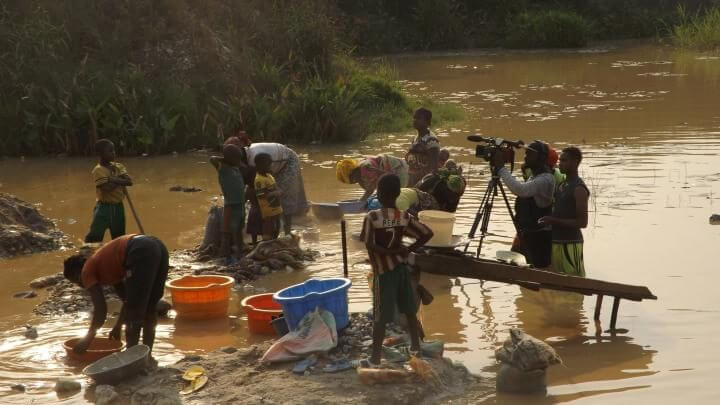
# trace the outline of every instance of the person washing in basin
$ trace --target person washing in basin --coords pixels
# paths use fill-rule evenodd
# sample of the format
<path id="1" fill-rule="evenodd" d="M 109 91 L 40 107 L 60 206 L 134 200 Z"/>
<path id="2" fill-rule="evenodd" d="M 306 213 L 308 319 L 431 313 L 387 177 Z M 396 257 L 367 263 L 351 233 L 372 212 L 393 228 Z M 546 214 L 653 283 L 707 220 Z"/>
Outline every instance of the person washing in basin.
<path id="1" fill-rule="evenodd" d="M 369 156 L 361 160 L 351 159 L 344 159 L 337 162 L 336 167 L 336 176 L 339 181 L 346 184 L 359 184 L 365 191 L 360 201 L 366 201 L 374 193 L 378 186 L 379 179 L 386 174 L 393 174 L 397 176 L 400 181 L 401 187 L 407 187 L 409 179 L 409 168 L 407 163 L 402 159 L 386 154 L 382 154 L 377 156 Z"/>
<path id="2" fill-rule="evenodd" d="M 101 247 L 90 257 L 79 253 L 64 260 L 64 278 L 89 291 L 93 305 L 93 316 L 87 333 L 72 349 L 78 354 L 86 351 L 95 337 L 98 329 L 102 327 L 105 322 L 107 314 L 107 306 L 102 286 L 113 286 L 123 303 L 116 324 L 108 336 L 112 339 L 120 339 L 122 324 L 126 324 L 125 338 L 127 347 L 137 346 L 142 329 L 142 343 L 152 349 L 154 341 L 157 322 L 156 305 L 163 295 L 169 267 L 167 249 L 161 240 L 151 236 L 130 234 L 116 238 Z"/>

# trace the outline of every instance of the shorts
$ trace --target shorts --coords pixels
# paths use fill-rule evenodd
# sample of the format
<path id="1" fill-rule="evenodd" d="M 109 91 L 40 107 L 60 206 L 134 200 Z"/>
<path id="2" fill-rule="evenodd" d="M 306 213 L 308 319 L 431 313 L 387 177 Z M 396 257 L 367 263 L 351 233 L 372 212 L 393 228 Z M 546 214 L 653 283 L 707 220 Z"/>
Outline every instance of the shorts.
<path id="1" fill-rule="evenodd" d="M 151 236 L 139 235 L 132 237 L 128 243 L 125 264 L 127 270 L 125 282 L 126 297 L 125 304 L 126 314 L 129 321 L 139 322 L 149 313 L 154 312 L 157 302 L 163 297 L 165 283 L 167 278 L 169 266 L 169 256 L 165 245 L 158 239 Z"/>
<path id="2" fill-rule="evenodd" d="M 574 276 L 585 277 L 584 261 L 583 256 L 583 242 L 552 242 L 552 271 Z"/>
<path id="3" fill-rule="evenodd" d="M 243 230 L 245 223 L 245 204 L 230 204 L 223 207 L 223 232 L 226 233 L 238 234 Z"/>
<path id="4" fill-rule="evenodd" d="M 410 278 L 410 273 L 407 265 L 401 263 L 392 270 L 374 277 L 374 306 L 374 318 L 377 323 L 379 321 L 385 324 L 394 320 L 396 303 L 400 313 L 407 314 L 415 314 L 418 307 L 416 303 Z"/>

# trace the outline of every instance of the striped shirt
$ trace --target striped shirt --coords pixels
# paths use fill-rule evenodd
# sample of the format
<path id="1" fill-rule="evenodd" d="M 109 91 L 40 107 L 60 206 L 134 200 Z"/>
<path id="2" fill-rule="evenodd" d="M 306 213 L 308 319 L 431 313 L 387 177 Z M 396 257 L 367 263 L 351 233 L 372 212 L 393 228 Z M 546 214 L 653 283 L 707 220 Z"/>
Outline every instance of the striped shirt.
<path id="1" fill-rule="evenodd" d="M 373 244 L 390 249 L 401 247 L 403 235 L 416 239 L 427 235 L 431 235 L 432 231 L 428 227 L 406 212 L 392 208 L 369 211 L 365 218 L 360 238 L 367 244 Z M 370 251 L 368 255 L 374 273 L 379 274 L 392 270 L 400 264 L 407 263 L 407 257 L 400 255 L 388 255 Z"/>

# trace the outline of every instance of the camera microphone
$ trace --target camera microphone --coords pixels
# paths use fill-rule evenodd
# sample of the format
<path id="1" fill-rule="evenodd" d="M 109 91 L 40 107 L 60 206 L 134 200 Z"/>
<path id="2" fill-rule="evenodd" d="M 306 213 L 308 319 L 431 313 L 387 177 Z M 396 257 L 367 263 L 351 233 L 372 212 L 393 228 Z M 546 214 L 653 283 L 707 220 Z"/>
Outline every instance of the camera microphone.
<path id="1" fill-rule="evenodd" d="M 483 137 L 479 135 L 469 135 L 468 137 L 467 135 L 467 140 L 475 142 L 483 142 L 487 140 Z"/>

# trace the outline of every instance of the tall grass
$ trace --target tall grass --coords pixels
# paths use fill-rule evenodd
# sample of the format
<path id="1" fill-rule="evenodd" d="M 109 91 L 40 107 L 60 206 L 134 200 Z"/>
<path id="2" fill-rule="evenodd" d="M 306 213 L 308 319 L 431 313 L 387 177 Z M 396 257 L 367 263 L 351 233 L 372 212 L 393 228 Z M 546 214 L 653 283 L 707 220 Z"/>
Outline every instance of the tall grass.
<path id="1" fill-rule="evenodd" d="M 0 154 L 32 154 L 51 153 L 90 154 L 96 138 L 110 137 L 124 153 L 163 152 L 215 144 L 237 126 L 246 129 L 255 141 L 308 142 L 341 142 L 362 139 L 373 130 L 385 130 L 400 114 L 407 123 L 412 105 L 400 89 L 391 71 L 383 66 L 364 66 L 353 60 L 339 41 L 332 0 L 209 0 L 201 2 L 190 0 L 121 2 L 89 0 L 58 2 L 54 0 L 28 0 L 0 5 L 0 134 Z"/>
<path id="2" fill-rule="evenodd" d="M 678 12 L 680 23 L 674 26 L 672 33 L 672 41 L 678 46 L 684 48 L 689 48 L 706 51 L 720 52 L 720 6 L 713 7 L 708 9 L 703 12 L 690 13 L 681 4 L 678 8 Z"/>
<path id="3" fill-rule="evenodd" d="M 540 10 L 536 11 L 526 11 L 517 15 L 507 26 L 506 45 L 512 47 L 580 47 L 586 44 L 589 36 L 588 23 L 581 15 L 573 11 L 553 10 Z"/>

